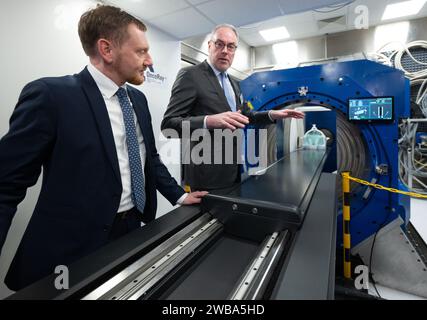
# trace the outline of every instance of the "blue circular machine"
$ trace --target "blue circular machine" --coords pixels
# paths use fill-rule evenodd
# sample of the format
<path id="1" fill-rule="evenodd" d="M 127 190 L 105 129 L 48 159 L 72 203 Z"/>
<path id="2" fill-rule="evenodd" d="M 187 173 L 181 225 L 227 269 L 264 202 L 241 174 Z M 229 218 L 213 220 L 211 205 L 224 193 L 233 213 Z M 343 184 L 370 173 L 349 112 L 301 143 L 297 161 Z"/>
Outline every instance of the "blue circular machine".
<path id="1" fill-rule="evenodd" d="M 306 117 L 306 127 L 310 128 L 312 123 L 316 123 L 318 128 L 329 131 L 334 137 L 325 171 L 334 172 L 337 168 L 339 172 L 351 170 L 343 159 L 363 158 L 364 169 L 349 173 L 353 175 L 361 175 L 356 177 L 388 187 L 400 189 L 398 166 L 398 153 L 399 119 L 408 118 L 410 114 L 410 86 L 402 71 L 367 60 L 354 61 L 341 62 L 282 70 L 255 73 L 240 83 L 244 99 L 250 102 L 255 111 L 289 108 L 296 104 L 325 106 L 335 112 L 307 112 Z M 374 234 L 382 227 L 394 220 L 400 215 L 406 225 L 409 220 L 409 199 L 404 196 L 363 186 L 352 184 L 351 213 L 350 231 L 353 246 Z M 349 99 L 392 97 L 393 104 L 392 117 L 373 121 L 349 121 Z M 340 214 L 338 221 L 338 243 L 342 243 L 342 219 Z M 353 143 L 363 144 L 364 153 L 360 155 L 356 148 L 348 148 Z M 356 131 L 344 132 L 345 127 L 353 127 Z M 278 159 L 284 152 L 278 148 Z M 336 155 L 338 148 L 338 162 Z M 357 141 L 359 133 L 361 138 Z"/>

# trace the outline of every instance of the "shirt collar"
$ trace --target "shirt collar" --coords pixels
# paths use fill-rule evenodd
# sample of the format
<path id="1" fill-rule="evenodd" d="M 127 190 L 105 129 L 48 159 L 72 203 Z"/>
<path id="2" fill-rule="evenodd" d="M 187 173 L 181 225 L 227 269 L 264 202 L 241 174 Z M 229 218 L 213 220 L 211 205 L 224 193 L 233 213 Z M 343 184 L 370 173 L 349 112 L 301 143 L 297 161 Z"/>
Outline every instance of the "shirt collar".
<path id="1" fill-rule="evenodd" d="M 207 59 L 207 62 L 214 72 L 217 77 L 219 77 L 219 76 L 222 72 L 217 69 L 214 66 L 210 61 L 211 60 Z M 228 76 L 228 75 L 226 71 L 223 72 L 224 73 L 227 78 Z"/>
<path id="2" fill-rule="evenodd" d="M 119 88 L 112 80 L 105 75 L 89 62 L 88 66 L 87 67 L 88 71 L 91 75 L 96 83 L 101 93 L 104 97 L 109 99 L 114 96 Z M 126 91 L 126 84 L 120 87 L 123 87 Z"/>

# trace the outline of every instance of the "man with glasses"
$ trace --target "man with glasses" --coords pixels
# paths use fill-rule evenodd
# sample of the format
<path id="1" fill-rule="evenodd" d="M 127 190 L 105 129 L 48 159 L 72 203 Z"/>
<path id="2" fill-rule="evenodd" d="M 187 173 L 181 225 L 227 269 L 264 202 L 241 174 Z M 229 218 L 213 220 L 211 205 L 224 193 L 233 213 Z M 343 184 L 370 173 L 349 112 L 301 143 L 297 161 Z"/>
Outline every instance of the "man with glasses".
<path id="1" fill-rule="evenodd" d="M 202 139 L 208 139 L 205 134 L 199 141 L 190 141 L 190 162 L 184 164 L 184 184 L 192 190 L 211 190 L 227 188 L 232 186 L 240 180 L 240 171 L 238 162 L 239 156 L 237 151 L 239 143 L 233 139 L 232 150 L 228 149 L 222 138 L 220 142 L 211 131 L 215 129 L 229 129 L 233 131 L 244 128 L 248 124 L 271 124 L 276 120 L 288 117 L 303 118 L 303 113 L 291 110 L 277 110 L 266 112 L 250 112 L 242 107 L 241 95 L 238 82 L 229 76 L 227 71 L 232 65 L 238 44 L 238 32 L 234 26 L 226 24 L 220 24 L 213 29 L 208 45 L 208 59 L 198 65 L 184 68 L 179 72 L 173 87 L 170 101 L 161 126 L 162 130 L 175 129 L 183 139 L 188 138 L 180 135 L 185 131 L 185 124 L 190 127 L 191 132 L 196 129 L 208 129 L 210 133 L 208 142 L 211 146 L 210 155 L 200 154 L 205 161 L 200 163 L 194 159 L 196 144 L 203 143 Z M 231 163 L 227 159 L 231 152 L 233 156 Z M 220 161 L 217 154 L 221 152 Z"/>

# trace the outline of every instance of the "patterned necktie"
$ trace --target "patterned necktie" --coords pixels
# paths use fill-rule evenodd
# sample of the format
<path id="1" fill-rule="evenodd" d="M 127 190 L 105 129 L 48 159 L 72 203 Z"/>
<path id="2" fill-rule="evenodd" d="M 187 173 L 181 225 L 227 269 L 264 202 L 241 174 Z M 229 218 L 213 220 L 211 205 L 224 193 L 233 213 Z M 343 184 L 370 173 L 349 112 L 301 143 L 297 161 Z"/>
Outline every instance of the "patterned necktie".
<path id="1" fill-rule="evenodd" d="M 229 105 L 232 111 L 235 112 L 236 110 L 236 104 L 233 89 L 232 91 L 231 85 L 227 80 L 227 75 L 223 72 L 221 73 L 220 74 L 221 82 L 223 90 Z"/>
<path id="2" fill-rule="evenodd" d="M 120 87 L 116 93 L 122 110 L 125 127 L 128 154 L 131 177 L 131 183 L 132 199 L 134 204 L 139 211 L 143 214 L 146 198 L 144 184 L 144 175 L 141 162 L 140 152 L 140 148 L 138 143 L 135 123 L 133 109 L 128 98 L 125 88 Z"/>

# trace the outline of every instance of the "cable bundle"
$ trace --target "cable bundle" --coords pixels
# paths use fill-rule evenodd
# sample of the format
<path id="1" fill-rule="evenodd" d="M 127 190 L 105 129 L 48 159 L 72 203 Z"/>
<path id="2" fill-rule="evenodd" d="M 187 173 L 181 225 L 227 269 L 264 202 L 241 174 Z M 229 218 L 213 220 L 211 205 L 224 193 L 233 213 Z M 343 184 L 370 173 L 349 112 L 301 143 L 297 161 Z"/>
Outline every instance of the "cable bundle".
<path id="1" fill-rule="evenodd" d="M 416 144 L 419 123 L 414 119 L 413 121 L 405 120 L 399 125 L 401 138 L 399 140 L 399 177 L 403 184 L 411 191 L 423 194 L 427 194 L 427 152 L 424 147 Z M 411 52 L 414 48 L 427 50 L 427 41 L 417 40 L 404 45 L 400 43 L 401 49 L 387 52 L 383 52 L 383 49 L 393 42 L 388 43 L 379 49 L 373 56 L 376 61 L 394 67 L 403 71 L 405 75 L 409 80 L 412 88 L 419 86 L 414 102 L 417 107 L 421 110 L 423 116 L 427 119 L 427 63 L 417 60 Z M 420 70 L 409 70 L 402 65 L 402 58 L 406 53 L 417 65 L 424 67 Z"/>

